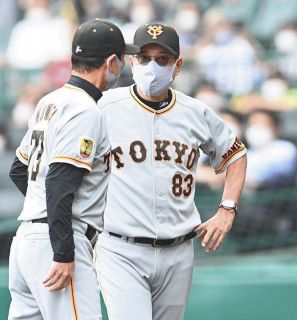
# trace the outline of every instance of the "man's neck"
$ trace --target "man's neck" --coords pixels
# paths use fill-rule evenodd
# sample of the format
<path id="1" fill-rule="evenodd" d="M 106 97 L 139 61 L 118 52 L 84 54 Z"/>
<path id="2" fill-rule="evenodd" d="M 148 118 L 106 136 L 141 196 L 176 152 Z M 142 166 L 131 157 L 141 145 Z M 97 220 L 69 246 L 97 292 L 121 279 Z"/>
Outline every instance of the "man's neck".
<path id="1" fill-rule="evenodd" d="M 74 70 L 72 70 L 71 75 L 73 75 L 81 78 L 89 82 L 102 91 L 105 89 L 105 85 L 103 83 L 103 75 L 101 71 L 97 71 L 85 73 L 78 72 Z"/>

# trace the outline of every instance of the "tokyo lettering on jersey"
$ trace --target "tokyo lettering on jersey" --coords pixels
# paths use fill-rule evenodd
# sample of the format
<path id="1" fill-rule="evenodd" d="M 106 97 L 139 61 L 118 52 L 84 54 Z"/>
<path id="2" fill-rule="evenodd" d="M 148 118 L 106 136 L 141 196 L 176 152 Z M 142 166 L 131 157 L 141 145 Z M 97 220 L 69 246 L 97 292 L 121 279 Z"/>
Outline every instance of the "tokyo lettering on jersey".
<path id="1" fill-rule="evenodd" d="M 17 156 L 21 162 L 28 166 L 28 187 L 23 209 L 18 220 L 25 221 L 47 217 L 46 206 L 46 199 L 45 180 L 51 163 L 67 163 L 89 171 L 83 178 L 80 186 L 75 195 L 72 207 L 72 219 L 83 222 L 98 230 L 102 229 L 103 220 L 102 216 L 105 204 L 105 197 L 108 181 L 109 173 L 106 169 L 110 151 L 110 146 L 107 134 L 107 130 L 100 111 L 95 100 L 82 89 L 67 83 L 65 86 L 49 94 L 40 100 L 32 117 L 29 122 L 29 128 L 16 152 Z"/>
<path id="2" fill-rule="evenodd" d="M 111 149 L 111 175 L 107 195 L 107 203 L 104 215 L 104 230 L 130 237 L 145 237 L 162 239 L 173 238 L 187 234 L 200 224 L 200 216 L 194 202 L 195 186 L 195 175 L 200 152 L 207 154 L 216 173 L 221 173 L 232 163 L 246 154 L 246 147 L 235 136 L 226 123 L 221 120 L 215 113 L 202 102 L 171 89 L 172 99 L 166 107 L 157 111 L 151 108 L 138 99 L 131 86 L 107 91 L 98 103 L 106 119 Z"/>

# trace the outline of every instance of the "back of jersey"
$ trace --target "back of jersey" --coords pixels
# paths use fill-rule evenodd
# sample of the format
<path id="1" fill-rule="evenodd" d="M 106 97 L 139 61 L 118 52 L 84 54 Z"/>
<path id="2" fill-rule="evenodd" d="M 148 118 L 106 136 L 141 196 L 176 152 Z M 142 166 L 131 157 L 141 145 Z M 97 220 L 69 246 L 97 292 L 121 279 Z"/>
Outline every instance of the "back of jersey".
<path id="1" fill-rule="evenodd" d="M 26 221 L 39 218 L 46 216 L 45 179 L 48 171 L 49 157 L 48 152 L 45 152 L 45 145 L 49 144 L 50 137 L 48 134 L 49 123 L 54 124 L 57 120 L 56 114 L 58 109 L 55 103 L 47 103 L 48 99 L 45 96 L 38 104 L 34 113 L 29 122 L 29 128 L 21 143 L 21 144 L 17 150 L 17 155 L 20 161 L 27 165 L 28 165 L 28 186 L 23 210 L 18 220 Z"/>
<path id="2" fill-rule="evenodd" d="M 46 207 L 46 197 L 45 182 L 50 163 L 67 163 L 90 171 L 84 177 L 76 195 L 80 200 L 74 199 L 73 209 L 77 219 L 88 217 L 86 223 L 96 226 L 98 222 L 98 212 L 103 212 L 104 202 L 98 203 L 98 199 L 104 199 L 107 186 L 108 174 L 104 163 L 109 155 L 109 143 L 105 126 L 95 101 L 82 89 L 68 85 L 51 93 L 39 101 L 34 114 L 29 122 L 29 128 L 17 151 L 17 155 L 21 162 L 28 165 L 28 187 L 23 209 L 19 217 L 20 221 L 29 221 L 47 216 Z M 89 199 L 85 193 L 86 186 L 88 189 Z M 98 182 L 101 186 L 98 192 Z M 91 208 L 92 212 L 87 211 Z"/>

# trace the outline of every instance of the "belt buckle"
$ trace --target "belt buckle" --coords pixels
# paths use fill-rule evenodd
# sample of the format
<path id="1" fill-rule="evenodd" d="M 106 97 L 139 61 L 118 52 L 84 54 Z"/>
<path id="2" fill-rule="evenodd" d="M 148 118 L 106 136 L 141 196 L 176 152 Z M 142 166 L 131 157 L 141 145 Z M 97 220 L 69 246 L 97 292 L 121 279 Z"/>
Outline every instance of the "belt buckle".
<path id="1" fill-rule="evenodd" d="M 158 244 L 159 239 L 158 241 L 158 239 L 153 239 L 153 241 L 152 246 L 155 247 L 159 247 L 162 245 Z"/>

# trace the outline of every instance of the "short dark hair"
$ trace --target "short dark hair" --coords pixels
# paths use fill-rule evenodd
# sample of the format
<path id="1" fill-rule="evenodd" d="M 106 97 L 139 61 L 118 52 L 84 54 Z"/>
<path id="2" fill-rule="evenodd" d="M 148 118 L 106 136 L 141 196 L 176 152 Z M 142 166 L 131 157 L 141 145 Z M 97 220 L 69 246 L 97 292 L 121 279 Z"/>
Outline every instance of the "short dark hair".
<path id="1" fill-rule="evenodd" d="M 72 69 L 81 73 L 86 72 L 91 72 L 97 70 L 100 66 L 104 64 L 106 57 L 82 57 L 72 54 L 71 59 L 72 65 Z"/>
<path id="2" fill-rule="evenodd" d="M 87 57 L 82 57 L 72 54 L 71 59 L 72 65 L 72 69 L 79 72 L 83 73 L 84 72 L 90 72 L 94 71 L 104 64 L 105 60 L 109 57 L 91 57 L 85 58 Z M 121 54 L 115 53 L 117 57 L 121 60 L 123 54 Z"/>

